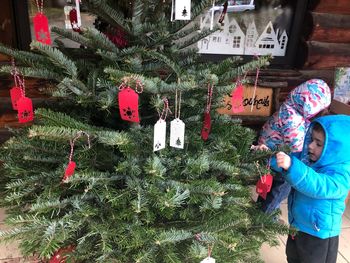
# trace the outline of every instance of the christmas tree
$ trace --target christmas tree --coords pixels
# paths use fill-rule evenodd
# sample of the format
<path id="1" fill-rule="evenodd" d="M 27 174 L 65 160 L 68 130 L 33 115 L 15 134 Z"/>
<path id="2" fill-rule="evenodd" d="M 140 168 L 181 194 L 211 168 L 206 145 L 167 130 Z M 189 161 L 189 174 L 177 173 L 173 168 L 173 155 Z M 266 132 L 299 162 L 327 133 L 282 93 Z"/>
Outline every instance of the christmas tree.
<path id="1" fill-rule="evenodd" d="M 249 71 L 268 65 L 268 58 L 262 57 L 242 65 L 240 58 L 232 57 L 217 63 L 204 61 L 192 45 L 212 31 L 198 32 L 199 26 L 193 21 L 170 21 L 171 4 L 164 0 L 133 1 L 131 5 L 118 5 L 112 1 L 83 0 L 90 12 L 99 15 L 99 28 L 80 28 L 78 32 L 52 27 L 50 32 L 80 43 L 81 49 L 68 49 L 57 39 L 52 47 L 35 41 L 31 45 L 32 52 L 17 51 L 0 45 L 0 52 L 14 57 L 19 72 L 25 76 L 46 79 L 56 84 L 51 96 L 59 98 L 55 104 L 35 110 L 35 124 L 19 132 L 2 146 L 0 158 L 3 162 L 1 181 L 2 206 L 7 208 L 7 221 L 13 228 L 1 233 L 2 237 L 19 239 L 23 255 L 33 254 L 51 261 L 61 259 L 74 262 L 199 262 L 210 255 L 218 262 L 259 262 L 259 249 L 265 241 L 275 245 L 277 233 L 286 232 L 286 227 L 274 223 L 271 216 L 263 214 L 252 200 L 249 185 L 254 184 L 260 176 L 267 172 L 265 167 L 258 161 L 267 155 L 249 152 L 256 133 L 225 116 L 219 116 L 215 110 L 220 104 L 223 94 L 231 92 L 234 87 L 233 80 Z M 199 16 L 212 1 L 197 1 L 192 3 L 192 17 Z M 125 34 L 111 37 L 106 31 L 106 25 L 117 28 Z M 169 144 L 169 132 L 164 135 L 164 128 L 171 120 L 180 124 L 171 131 Z M 0 72 L 13 73 L 13 66 L 3 66 Z"/>

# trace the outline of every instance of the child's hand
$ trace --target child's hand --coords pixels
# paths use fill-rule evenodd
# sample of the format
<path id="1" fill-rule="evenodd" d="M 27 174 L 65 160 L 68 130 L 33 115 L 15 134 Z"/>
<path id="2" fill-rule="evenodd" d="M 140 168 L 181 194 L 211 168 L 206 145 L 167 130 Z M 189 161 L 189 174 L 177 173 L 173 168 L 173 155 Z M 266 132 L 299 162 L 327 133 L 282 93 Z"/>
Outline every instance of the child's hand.
<path id="1" fill-rule="evenodd" d="M 291 165 L 291 160 L 290 156 L 283 152 L 279 152 L 276 154 L 276 158 L 277 166 L 283 168 L 284 170 L 288 170 Z"/>
<path id="2" fill-rule="evenodd" d="M 255 150 L 269 151 L 270 149 L 264 144 L 260 144 L 262 145 L 255 145 L 257 146 L 253 145 L 252 145 L 250 149 L 257 151 Z"/>

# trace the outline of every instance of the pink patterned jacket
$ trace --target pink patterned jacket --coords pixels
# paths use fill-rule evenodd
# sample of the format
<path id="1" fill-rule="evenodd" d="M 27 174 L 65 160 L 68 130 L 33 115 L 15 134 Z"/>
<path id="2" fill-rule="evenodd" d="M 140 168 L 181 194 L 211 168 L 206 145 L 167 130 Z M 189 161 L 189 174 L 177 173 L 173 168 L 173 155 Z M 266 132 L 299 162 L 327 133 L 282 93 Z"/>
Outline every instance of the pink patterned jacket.
<path id="1" fill-rule="evenodd" d="M 329 87 L 323 80 L 317 79 L 312 79 L 303 83 L 290 92 L 285 101 L 281 105 L 278 111 L 273 114 L 263 126 L 258 142 L 260 144 L 265 144 L 272 150 L 281 145 L 289 145 L 293 151 L 297 152 L 302 150 L 305 135 L 310 123 L 310 119 L 329 106 L 331 101 L 331 93 Z"/>

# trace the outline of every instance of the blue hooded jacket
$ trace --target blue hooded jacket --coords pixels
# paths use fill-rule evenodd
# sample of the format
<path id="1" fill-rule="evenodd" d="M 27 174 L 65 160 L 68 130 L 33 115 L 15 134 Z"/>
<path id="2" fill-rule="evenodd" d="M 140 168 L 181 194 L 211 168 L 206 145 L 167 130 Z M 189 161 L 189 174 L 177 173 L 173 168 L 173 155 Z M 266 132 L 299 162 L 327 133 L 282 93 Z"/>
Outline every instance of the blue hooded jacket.
<path id="1" fill-rule="evenodd" d="M 350 186 L 350 116 L 342 115 L 331 115 L 318 118 L 311 123 L 305 138 L 302 152 L 291 155 L 291 165 L 287 171 L 281 171 L 292 187 L 292 191 L 289 196 L 288 201 L 288 213 L 289 223 L 300 231 L 304 232 L 323 239 L 339 235 L 341 229 L 342 215 L 345 209 L 345 202 Z M 318 122 L 323 128 L 325 132 L 325 138 L 323 150 L 319 159 L 315 163 L 310 163 L 308 156 L 308 146 L 311 141 L 312 129 L 315 122 Z M 271 167 L 278 171 L 282 170 L 277 167 L 275 157 L 271 163 Z"/>

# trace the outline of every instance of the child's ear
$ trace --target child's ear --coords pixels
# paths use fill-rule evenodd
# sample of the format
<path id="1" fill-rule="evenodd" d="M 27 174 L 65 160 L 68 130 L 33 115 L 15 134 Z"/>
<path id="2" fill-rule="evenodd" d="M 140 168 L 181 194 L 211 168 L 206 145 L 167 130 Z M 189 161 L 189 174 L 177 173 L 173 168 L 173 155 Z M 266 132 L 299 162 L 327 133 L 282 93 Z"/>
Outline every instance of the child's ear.
<path id="1" fill-rule="evenodd" d="M 330 115 L 330 110 L 328 106 L 327 108 L 326 108 L 319 112 L 316 116 L 318 117 L 328 115 Z"/>

